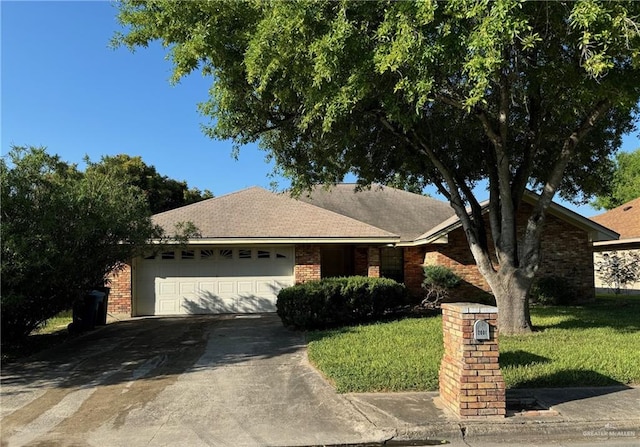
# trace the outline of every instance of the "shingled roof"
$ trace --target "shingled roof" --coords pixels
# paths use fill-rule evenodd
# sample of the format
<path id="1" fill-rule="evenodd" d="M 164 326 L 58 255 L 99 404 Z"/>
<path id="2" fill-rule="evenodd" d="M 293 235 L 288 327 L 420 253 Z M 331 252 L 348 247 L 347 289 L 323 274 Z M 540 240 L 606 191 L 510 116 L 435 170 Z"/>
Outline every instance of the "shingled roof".
<path id="1" fill-rule="evenodd" d="M 274 193 L 258 187 L 254 187 L 203 201 L 154 215 L 152 220 L 170 234 L 174 231 L 176 223 L 191 221 L 198 229 L 203 239 L 252 240 L 284 240 L 307 239 L 318 240 L 349 239 L 354 241 L 387 242 L 391 243 L 399 241 L 399 236 L 391 232 L 351 218 L 292 198 L 286 194 Z"/>
<path id="2" fill-rule="evenodd" d="M 328 190 L 321 186 L 316 187 L 307 195 L 300 196 L 300 200 L 383 229 L 400 236 L 401 242 L 413 241 L 427 230 L 433 228 L 454 215 L 453 209 L 446 203 L 427 196 L 412 193 L 386 186 L 374 185 L 369 189 L 355 192 L 355 184 L 343 183 L 333 186 Z"/>
<path id="3" fill-rule="evenodd" d="M 640 238 L 640 197 L 604 213 L 590 218 L 594 221 L 619 233 L 621 239 Z"/>

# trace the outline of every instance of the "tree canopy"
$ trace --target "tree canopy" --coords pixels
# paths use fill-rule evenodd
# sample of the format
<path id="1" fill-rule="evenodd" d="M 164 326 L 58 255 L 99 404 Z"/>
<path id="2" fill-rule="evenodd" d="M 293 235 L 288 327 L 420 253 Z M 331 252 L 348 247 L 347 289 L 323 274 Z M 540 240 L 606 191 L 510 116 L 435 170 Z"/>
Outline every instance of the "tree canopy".
<path id="1" fill-rule="evenodd" d="M 16 341 L 59 312 L 70 309 L 75 300 L 92 288 L 103 285 L 107 274 L 137 253 L 141 253 L 150 238 L 160 237 L 160 230 L 152 224 L 147 203 L 139 190 L 113 175 L 103 174 L 95 171 L 84 173 L 41 148 L 14 147 L 5 157 L 0 158 L 0 184 L 2 224 L 0 228 L 1 242 L 1 315 L 3 343 Z"/>
<path id="2" fill-rule="evenodd" d="M 639 197 L 640 197 L 640 147 L 633 152 L 621 152 L 615 155 L 615 170 L 613 174 L 613 178 L 610 184 L 610 191 L 605 194 L 598 194 L 596 198 L 592 203 L 595 208 L 600 209 L 604 208 L 608 210 L 615 208 Z"/>
<path id="3" fill-rule="evenodd" d="M 158 39 L 167 47 L 174 66 L 174 82 L 198 69 L 215 80 L 209 99 L 200 104 L 200 111 L 212 121 L 204 130 L 212 138 L 233 139 L 238 146 L 257 141 L 272 156 L 281 172 L 292 179 L 294 192 L 315 184 L 339 181 L 350 171 L 364 184 L 406 179 L 411 185 L 433 183 L 450 202 L 465 229 L 474 258 L 497 298 L 503 332 L 528 331 L 530 327 L 526 297 L 540 261 L 539 242 L 547 209 L 556 193 L 581 202 L 603 189 L 603 179 L 611 177 L 612 165 L 608 158 L 619 147 L 621 135 L 632 130 L 640 93 L 640 3 L 629 1 L 526 2 L 517 0 L 413 1 L 296 1 L 186 2 L 125 0 L 119 4 L 119 20 L 128 30 L 115 36 L 115 43 L 134 48 Z M 518 231 L 515 217 L 527 186 L 541 192 L 539 200 L 522 231 Z M 487 180 L 490 200 L 488 229 L 473 188 L 481 180 Z M 487 234 L 490 229 L 493 242 L 491 256 Z"/>
<path id="4" fill-rule="evenodd" d="M 129 184 L 142 190 L 149 204 L 150 210 L 154 214 L 176 208 L 209 198 L 213 197 L 212 191 L 207 190 L 201 191 L 197 188 L 189 188 L 186 181 L 178 181 L 159 174 L 154 166 L 146 165 L 140 156 L 131 156 L 123 154 L 112 156 L 103 156 L 99 162 L 88 161 L 87 172 L 94 172 L 112 175 L 120 178 Z"/>

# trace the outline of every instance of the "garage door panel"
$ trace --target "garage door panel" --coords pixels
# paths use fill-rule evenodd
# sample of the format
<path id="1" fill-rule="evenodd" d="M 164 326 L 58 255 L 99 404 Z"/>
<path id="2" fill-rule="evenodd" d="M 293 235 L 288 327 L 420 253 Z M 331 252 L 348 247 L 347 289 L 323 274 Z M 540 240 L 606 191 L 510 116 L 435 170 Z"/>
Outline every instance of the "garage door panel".
<path id="1" fill-rule="evenodd" d="M 254 282 L 252 281 L 238 281 L 237 283 L 237 287 L 238 293 L 240 296 L 244 296 L 247 294 L 252 294 L 254 291 Z"/>
<path id="2" fill-rule="evenodd" d="M 234 287 L 234 281 L 230 280 L 224 281 L 226 280 L 219 280 L 218 283 L 218 291 L 220 295 L 229 295 L 234 293 L 235 292 Z"/>
<path id="3" fill-rule="evenodd" d="M 252 313 L 271 312 L 275 312 L 276 310 L 275 300 L 267 298 L 261 296 L 251 295 L 242 295 L 237 301 L 237 313 Z"/>
<path id="4" fill-rule="evenodd" d="M 158 294 L 160 297 L 167 296 L 175 296 L 177 291 L 177 283 L 172 280 L 167 278 L 163 278 L 163 279 L 159 281 L 158 288 Z"/>
<path id="5" fill-rule="evenodd" d="M 200 291 L 195 298 L 183 297 L 181 301 L 181 313 L 188 314 L 205 314 L 228 313 L 235 312 L 235 299 L 231 298 L 223 298 L 215 294 L 206 292 Z"/>
<path id="6" fill-rule="evenodd" d="M 194 295 L 195 297 L 196 292 L 197 284 L 195 281 L 191 282 L 187 282 L 181 281 L 179 284 L 180 290 L 180 294 L 184 296 L 185 295 Z"/>

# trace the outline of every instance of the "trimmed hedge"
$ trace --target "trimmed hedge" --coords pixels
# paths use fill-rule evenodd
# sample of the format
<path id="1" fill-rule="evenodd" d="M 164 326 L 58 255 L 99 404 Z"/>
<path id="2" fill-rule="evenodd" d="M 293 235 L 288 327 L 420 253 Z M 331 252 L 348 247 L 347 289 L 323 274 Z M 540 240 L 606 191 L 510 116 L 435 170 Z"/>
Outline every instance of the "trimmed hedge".
<path id="1" fill-rule="evenodd" d="M 405 286 L 391 279 L 354 276 L 352 277 L 329 278 L 318 281 L 312 281 L 286 288 L 279 292 L 277 300 L 277 312 L 285 326 L 303 330 L 318 329 L 355 324 L 372 320 L 380 317 L 388 310 L 406 303 L 407 294 Z"/>

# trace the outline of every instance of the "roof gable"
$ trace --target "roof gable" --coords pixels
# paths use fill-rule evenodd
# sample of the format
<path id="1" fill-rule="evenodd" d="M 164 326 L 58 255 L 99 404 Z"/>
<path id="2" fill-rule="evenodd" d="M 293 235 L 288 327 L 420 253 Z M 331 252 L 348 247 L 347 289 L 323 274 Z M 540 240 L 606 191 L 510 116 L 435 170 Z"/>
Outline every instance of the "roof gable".
<path id="1" fill-rule="evenodd" d="M 597 241 L 617 239 L 619 234 L 606 227 L 554 202 L 552 202 L 548 209 L 548 213 L 562 220 L 571 225 L 581 229 L 589 233 L 592 241 Z M 452 231 L 462 226 L 460 219 L 455 214 L 453 216 L 442 222 L 416 238 L 416 243 L 425 244 L 433 242 Z M 536 203 L 539 197 L 536 193 L 529 191 L 525 191 L 523 198 L 524 202 L 532 205 Z M 489 200 L 480 203 L 484 213 L 488 211 Z"/>
<path id="2" fill-rule="evenodd" d="M 154 215 L 153 222 L 159 225 L 168 233 L 173 233 L 176 223 L 190 221 L 198 228 L 202 239 L 240 239 L 244 240 L 259 239 L 338 239 L 343 238 L 376 240 L 393 242 L 398 240 L 398 236 L 392 233 L 373 226 L 292 198 L 285 194 L 275 193 L 256 187 L 243 190 Z"/>
<path id="3" fill-rule="evenodd" d="M 621 238 L 626 239 L 640 237 L 640 196 L 618 207 L 591 218 L 594 221 L 619 233 Z"/>
<path id="4" fill-rule="evenodd" d="M 402 242 L 412 241 L 422 234 L 426 230 L 435 226 L 454 215 L 453 209 L 445 202 L 429 197 L 382 185 L 374 185 L 369 189 L 355 192 L 356 184 L 341 183 L 327 189 L 321 186 L 315 187 L 308 195 L 300 197 L 300 200 L 383 229 L 400 236 Z"/>

